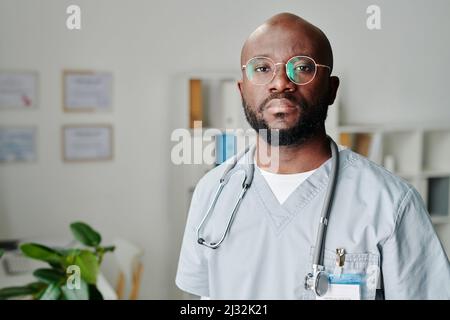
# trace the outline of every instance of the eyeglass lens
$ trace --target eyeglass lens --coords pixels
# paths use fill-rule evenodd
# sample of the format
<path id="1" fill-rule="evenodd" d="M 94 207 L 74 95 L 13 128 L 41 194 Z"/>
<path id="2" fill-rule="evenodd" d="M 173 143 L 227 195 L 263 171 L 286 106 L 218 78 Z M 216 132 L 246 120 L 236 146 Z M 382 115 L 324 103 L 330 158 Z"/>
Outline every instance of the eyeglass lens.
<path id="1" fill-rule="evenodd" d="M 275 75 L 276 71 L 276 65 L 270 59 L 263 57 L 255 57 L 248 62 L 245 69 L 247 77 L 252 83 L 259 85 L 263 85 L 271 82 Z M 293 82 L 297 84 L 305 84 L 309 82 L 314 78 L 316 71 L 316 66 L 314 62 L 311 58 L 298 56 L 299 57 L 294 57 L 289 60 L 286 65 L 286 70 L 288 78 Z"/>

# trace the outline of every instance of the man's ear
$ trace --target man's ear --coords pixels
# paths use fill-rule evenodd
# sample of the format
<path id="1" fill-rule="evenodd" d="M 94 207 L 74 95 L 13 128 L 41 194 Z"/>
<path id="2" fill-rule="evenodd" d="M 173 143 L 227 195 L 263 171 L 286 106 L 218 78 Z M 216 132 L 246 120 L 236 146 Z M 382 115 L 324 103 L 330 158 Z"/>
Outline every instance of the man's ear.
<path id="1" fill-rule="evenodd" d="M 237 83 L 238 88 L 242 98 L 243 96 L 243 80 L 241 79 L 242 80 L 238 80 Z"/>
<path id="2" fill-rule="evenodd" d="M 334 103 L 336 96 L 337 92 L 340 82 L 339 78 L 335 76 L 331 76 L 329 79 L 329 86 L 330 90 L 329 95 L 329 99 L 328 104 L 331 105 Z"/>

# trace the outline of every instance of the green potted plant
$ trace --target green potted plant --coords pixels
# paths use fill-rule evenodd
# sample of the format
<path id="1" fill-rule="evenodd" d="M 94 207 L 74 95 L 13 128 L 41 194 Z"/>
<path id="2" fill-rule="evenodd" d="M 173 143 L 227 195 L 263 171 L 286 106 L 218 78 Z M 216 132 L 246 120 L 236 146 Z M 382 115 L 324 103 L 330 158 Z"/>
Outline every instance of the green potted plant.
<path id="1" fill-rule="evenodd" d="M 59 248 L 50 248 L 40 244 L 34 243 L 25 243 L 20 245 L 20 250 L 26 257 L 43 261 L 49 264 L 49 268 L 41 268 L 34 271 L 33 275 L 38 280 L 27 285 L 18 287 L 11 287 L 0 289 L 0 300 L 21 297 L 28 297 L 39 300 L 102 300 L 103 298 L 96 285 L 97 278 L 102 260 L 105 253 L 114 251 L 114 246 L 110 246 L 106 247 L 100 246 L 101 240 L 101 235 L 84 222 L 76 222 L 69 225 L 74 237 L 86 247 L 57 249 Z M 0 252 L 0 257 L 3 253 L 4 252 Z"/>

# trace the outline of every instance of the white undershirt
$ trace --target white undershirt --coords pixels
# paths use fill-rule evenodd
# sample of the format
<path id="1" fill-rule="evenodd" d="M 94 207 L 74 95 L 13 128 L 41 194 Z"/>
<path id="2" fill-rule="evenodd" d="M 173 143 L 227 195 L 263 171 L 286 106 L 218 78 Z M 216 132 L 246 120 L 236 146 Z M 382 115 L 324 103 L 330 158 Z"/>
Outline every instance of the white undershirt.
<path id="1" fill-rule="evenodd" d="M 292 174 L 276 174 L 265 170 L 260 168 L 257 164 L 256 159 L 254 159 L 255 165 L 259 170 L 265 179 L 280 204 L 283 204 L 293 191 L 310 176 L 314 173 L 317 169 L 305 172 Z M 337 145 L 339 152 L 347 148 L 342 145 Z"/>
<path id="2" fill-rule="evenodd" d="M 256 166 L 263 176 L 270 187 L 273 193 L 281 205 L 285 202 L 285 201 L 295 189 L 311 175 L 318 169 L 300 173 L 288 174 L 279 174 L 270 172 L 260 168 L 255 162 Z"/>

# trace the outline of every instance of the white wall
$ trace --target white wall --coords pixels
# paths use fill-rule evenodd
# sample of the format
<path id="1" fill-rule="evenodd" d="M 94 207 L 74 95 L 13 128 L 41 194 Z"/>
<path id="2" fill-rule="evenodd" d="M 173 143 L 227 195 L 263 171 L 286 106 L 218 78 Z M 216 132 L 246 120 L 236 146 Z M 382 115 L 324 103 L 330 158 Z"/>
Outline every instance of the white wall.
<path id="1" fill-rule="evenodd" d="M 335 71 L 342 79 L 343 119 L 345 123 L 440 122 L 450 118 L 450 109 L 445 98 L 448 88 L 445 76 L 450 73 L 450 48 L 445 34 L 450 28 L 450 22 L 446 16 L 450 9 L 450 2 L 444 0 L 386 1 L 345 0 L 337 1 L 263 1 L 259 0 L 229 1 L 193 0 L 186 1 L 88 0 L 0 0 L 0 69 L 38 70 L 40 77 L 40 105 L 37 110 L 22 112 L 5 111 L 0 113 L 0 124 L 31 124 L 39 127 L 39 160 L 32 164 L 9 164 L 0 166 L 0 238 L 32 236 L 47 234 L 65 235 L 72 220 L 86 220 L 103 233 L 107 242 L 117 236 L 126 237 L 145 248 L 145 271 L 142 292 L 142 298 L 176 298 L 181 296 L 173 283 L 186 213 L 173 210 L 178 195 L 170 193 L 172 186 L 170 156 L 170 131 L 188 124 L 181 122 L 184 105 L 179 97 L 179 74 L 192 71 L 238 71 L 241 45 L 249 33 L 265 19 L 278 12 L 288 11 L 301 15 L 323 29 L 331 40 L 335 54 Z M 109 114 L 63 114 L 61 103 L 61 71 L 66 68 L 105 70 L 114 73 L 114 111 Z M 115 128 L 115 160 L 106 163 L 66 164 L 61 161 L 60 127 L 64 124 L 110 122 Z M 68 31 L 65 27 L 65 9 L 70 4 L 79 4 L 82 10 L 82 31 Z M 375 2 L 382 8 L 382 31 L 370 31 L 365 28 L 367 6 Z M 450 231 L 448 225 L 438 229 L 448 251 L 450 247 Z"/>

